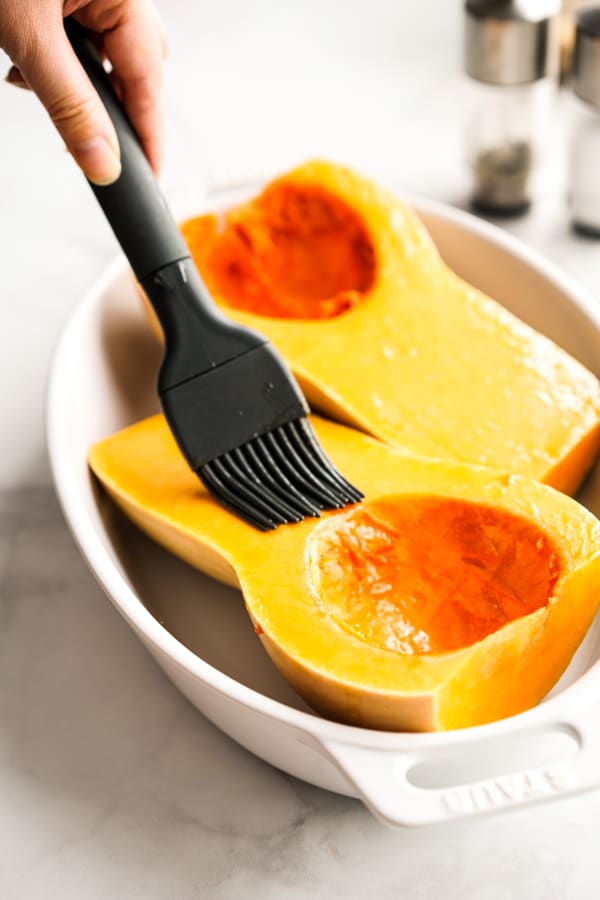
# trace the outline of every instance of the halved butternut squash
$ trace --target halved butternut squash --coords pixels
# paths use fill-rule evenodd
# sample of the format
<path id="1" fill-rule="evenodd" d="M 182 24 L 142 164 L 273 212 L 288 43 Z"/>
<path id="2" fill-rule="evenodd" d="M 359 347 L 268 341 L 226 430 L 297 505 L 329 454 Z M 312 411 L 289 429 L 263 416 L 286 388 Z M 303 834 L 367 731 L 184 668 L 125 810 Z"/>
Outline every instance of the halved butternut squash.
<path id="1" fill-rule="evenodd" d="M 600 522 L 577 502 L 545 485 L 520 477 L 454 462 L 418 459 L 341 425 L 314 418 L 313 423 L 324 448 L 345 475 L 366 492 L 364 503 L 268 533 L 258 532 L 225 510 L 208 494 L 182 458 L 162 416 L 154 416 L 105 439 L 91 449 L 90 466 L 118 504 L 147 534 L 197 568 L 241 589 L 257 633 L 279 670 L 317 711 L 336 720 L 379 729 L 434 730 L 471 726 L 520 712 L 539 701 L 560 676 L 588 628 L 600 601 Z"/>
<path id="2" fill-rule="evenodd" d="M 600 386 L 596 378 L 573 358 L 447 269 L 419 219 L 394 196 L 358 175 L 328 162 L 311 162 L 272 182 L 257 199 L 222 216 L 205 216 L 185 222 L 182 229 L 193 256 L 216 301 L 228 315 L 268 335 L 292 367 L 312 407 L 416 455 L 469 462 L 527 475 L 573 494 L 590 465 L 600 443 Z"/>

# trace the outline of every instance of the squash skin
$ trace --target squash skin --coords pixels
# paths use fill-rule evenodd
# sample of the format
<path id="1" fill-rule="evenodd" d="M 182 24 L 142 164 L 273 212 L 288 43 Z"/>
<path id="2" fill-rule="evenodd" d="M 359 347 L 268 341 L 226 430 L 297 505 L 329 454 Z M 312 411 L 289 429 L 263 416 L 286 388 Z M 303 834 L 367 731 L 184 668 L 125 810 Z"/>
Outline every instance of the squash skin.
<path id="1" fill-rule="evenodd" d="M 349 310 L 331 319 L 297 320 L 271 318 L 232 308 L 212 285 L 205 252 L 192 244 L 191 251 L 217 302 L 228 316 L 265 334 L 275 344 L 293 370 L 312 409 L 419 456 L 462 461 L 526 475 L 573 495 L 592 463 L 600 443 L 600 385 L 597 379 L 573 358 L 490 299 L 457 277 L 443 262 L 419 219 L 394 196 L 353 172 L 330 163 L 315 160 L 277 179 L 265 191 L 284 190 L 288 186 L 320 189 L 343 201 L 357 213 L 370 235 L 376 258 L 375 285 Z"/>
<path id="2" fill-rule="evenodd" d="M 108 438 L 91 448 L 90 465 L 116 502 L 151 537 L 196 567 L 242 589 L 248 611 L 265 648 L 284 676 L 317 711 L 337 721 L 385 730 L 431 731 L 476 725 L 523 711 L 538 702 L 559 678 L 591 623 L 600 599 L 600 525 L 594 516 L 574 501 L 548 487 L 522 478 L 456 463 L 414 458 L 340 425 L 317 419 L 312 420 L 326 451 L 345 474 L 365 491 L 367 500 L 409 493 L 453 497 L 508 509 L 538 524 L 562 552 L 564 566 L 548 605 L 511 622 L 470 647 L 439 655 L 407 656 L 368 645 L 340 627 L 316 605 L 310 577 L 310 551 L 321 520 L 309 520 L 262 535 L 220 507 L 187 468 L 161 416 L 152 417 Z"/>

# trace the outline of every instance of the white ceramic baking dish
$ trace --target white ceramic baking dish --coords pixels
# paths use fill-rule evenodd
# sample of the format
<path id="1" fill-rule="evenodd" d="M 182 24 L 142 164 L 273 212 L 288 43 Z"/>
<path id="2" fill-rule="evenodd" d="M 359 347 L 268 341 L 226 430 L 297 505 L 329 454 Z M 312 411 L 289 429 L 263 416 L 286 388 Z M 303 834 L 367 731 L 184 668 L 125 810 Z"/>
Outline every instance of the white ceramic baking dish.
<path id="1" fill-rule="evenodd" d="M 120 515 L 95 484 L 86 464 L 87 449 L 94 441 L 158 409 L 153 387 L 160 351 L 148 328 L 124 260 L 113 265 L 77 307 L 60 340 L 51 372 L 47 405 L 48 445 L 56 488 L 73 535 L 100 585 L 170 678 L 202 713 L 239 743 L 274 766 L 321 787 L 360 798 L 382 821 L 395 826 L 423 825 L 556 797 L 600 785 L 600 623 L 597 619 L 561 681 L 544 702 L 529 712 L 486 726 L 439 734 L 382 733 L 338 724 L 315 716 L 274 669 L 248 621 L 240 594 L 197 573 L 153 544 Z M 411 201 L 424 220 L 445 259 L 463 277 L 482 288 L 600 374 L 600 315 L 589 298 L 550 264 L 507 234 L 461 211 L 415 198 Z M 600 473 L 591 475 L 581 495 L 582 501 L 600 515 Z M 225 207 L 245 195 L 233 192 L 207 197 L 206 208 Z"/>

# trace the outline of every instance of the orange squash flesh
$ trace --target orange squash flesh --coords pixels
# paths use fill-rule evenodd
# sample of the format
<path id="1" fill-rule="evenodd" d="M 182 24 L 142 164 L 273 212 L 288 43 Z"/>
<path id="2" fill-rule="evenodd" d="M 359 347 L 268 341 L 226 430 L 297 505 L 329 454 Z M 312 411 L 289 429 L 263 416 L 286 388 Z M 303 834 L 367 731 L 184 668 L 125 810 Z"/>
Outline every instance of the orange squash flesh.
<path id="1" fill-rule="evenodd" d="M 451 272 L 440 258 L 420 221 L 402 202 L 357 174 L 329 163 L 313 161 L 271 183 L 257 199 L 225 215 L 194 218 L 181 226 L 191 252 L 216 301 L 231 318 L 254 327 L 272 340 L 293 369 L 312 407 L 414 454 L 481 464 L 542 480 L 570 494 L 576 490 L 600 446 L 600 385 L 594 376 L 562 350 Z"/>
<path id="2" fill-rule="evenodd" d="M 339 623 L 373 646 L 410 654 L 441 653 L 468 647 L 517 618 L 526 615 L 547 604 L 560 570 L 560 553 L 539 527 L 509 512 L 456 499 L 406 495 L 390 501 L 376 501 L 336 517 L 320 529 L 321 560 L 315 582 L 321 602 Z"/>
<path id="3" fill-rule="evenodd" d="M 578 503 L 542 484 L 464 464 L 414 458 L 348 428 L 318 419 L 312 421 L 327 452 L 343 472 L 366 492 L 366 500 L 358 506 L 262 535 L 215 503 L 185 464 L 161 415 L 116 433 L 91 449 L 90 466 L 122 509 L 153 538 L 196 567 L 242 589 L 247 609 L 263 644 L 282 673 L 316 710 L 337 720 L 381 729 L 436 730 L 479 724 L 521 711 L 538 702 L 560 676 L 589 626 L 600 599 L 600 523 Z M 378 605 L 387 595 L 386 617 L 379 614 Z"/>
<path id="4" fill-rule="evenodd" d="M 286 319 L 317 319 L 334 317 L 351 308 L 365 292 L 372 288 L 375 278 L 374 250 L 369 235 L 359 217 L 348 204 L 316 187 L 306 188 L 287 185 L 284 190 L 267 192 L 258 200 L 230 213 L 221 229 L 215 216 L 200 217 L 183 224 L 182 231 L 213 294 L 222 298 L 228 306 L 264 316 Z"/>

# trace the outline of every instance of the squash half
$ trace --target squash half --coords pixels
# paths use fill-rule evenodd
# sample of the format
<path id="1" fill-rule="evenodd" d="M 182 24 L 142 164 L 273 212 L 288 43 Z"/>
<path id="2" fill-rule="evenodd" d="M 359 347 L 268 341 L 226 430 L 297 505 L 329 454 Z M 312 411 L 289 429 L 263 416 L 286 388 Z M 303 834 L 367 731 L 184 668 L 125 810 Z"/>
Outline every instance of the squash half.
<path id="1" fill-rule="evenodd" d="M 593 375 L 561 349 L 454 274 L 441 259 L 420 220 L 398 198 L 351 171 L 327 162 L 310 162 L 272 182 L 257 199 L 222 216 L 204 216 L 184 222 L 182 229 L 194 258 L 216 301 L 231 318 L 254 327 L 273 341 L 295 373 L 311 407 L 417 455 L 480 464 L 542 480 L 568 493 L 574 493 L 600 445 L 600 385 Z"/>
<path id="2" fill-rule="evenodd" d="M 367 494 L 361 505 L 262 534 L 232 515 L 213 500 L 184 462 L 162 417 L 155 415 L 97 443 L 90 452 L 90 466 L 118 504 L 150 536 L 195 567 L 242 590 L 255 629 L 276 666 L 315 710 L 335 720 L 378 729 L 429 731 L 478 725 L 525 710 L 540 700 L 561 675 L 590 624 L 600 600 L 600 522 L 577 502 L 545 485 L 527 479 L 454 462 L 417 459 L 344 426 L 313 418 L 313 423 L 323 447 L 343 473 Z"/>

